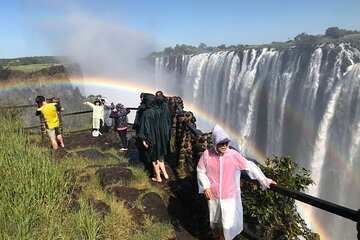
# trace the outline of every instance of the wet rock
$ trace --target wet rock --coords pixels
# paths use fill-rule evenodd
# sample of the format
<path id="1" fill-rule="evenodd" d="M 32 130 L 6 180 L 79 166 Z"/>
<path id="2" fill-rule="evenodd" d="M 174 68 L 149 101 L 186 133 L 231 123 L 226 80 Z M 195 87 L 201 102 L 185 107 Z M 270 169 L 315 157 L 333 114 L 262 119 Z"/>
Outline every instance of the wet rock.
<path id="1" fill-rule="evenodd" d="M 60 159 L 66 157 L 68 153 L 64 148 L 59 147 L 57 150 L 54 150 L 54 155 L 53 155 L 55 159 Z"/>
<path id="2" fill-rule="evenodd" d="M 133 221 L 140 227 L 144 226 L 143 225 L 144 219 L 145 221 L 145 216 L 143 212 L 139 209 L 137 208 L 134 208 L 130 209 L 130 210 L 132 217 Z"/>
<path id="3" fill-rule="evenodd" d="M 98 176 L 100 180 L 100 184 L 103 188 L 104 187 L 111 184 L 120 183 L 126 185 L 130 182 L 133 177 L 133 174 L 131 170 L 119 165 L 115 165 L 117 166 L 108 167 L 104 167 L 97 170 L 96 173 Z"/>
<path id="4" fill-rule="evenodd" d="M 161 222 L 170 222 L 170 219 L 167 210 L 167 208 L 161 197 L 156 193 L 152 192 L 148 192 L 150 193 L 147 193 L 143 196 L 141 201 L 144 208 L 144 213 L 154 218 L 154 221 Z"/>
<path id="5" fill-rule="evenodd" d="M 146 191 L 144 190 L 137 189 L 135 188 L 131 188 L 119 186 L 116 186 L 109 189 L 108 192 L 116 197 L 118 201 L 124 201 L 125 206 L 126 206 L 129 208 L 134 208 L 139 197 L 139 195 L 144 193 Z"/>
<path id="6" fill-rule="evenodd" d="M 88 202 L 89 206 L 90 206 L 98 213 L 103 216 L 109 213 L 110 211 L 110 206 L 108 205 L 104 202 L 100 200 L 97 200 L 92 196 L 88 198 Z"/>
<path id="7" fill-rule="evenodd" d="M 116 186 L 109 189 L 108 192 L 116 197 L 118 201 L 123 201 L 125 205 L 129 210 L 135 223 L 141 227 L 145 219 L 145 215 L 144 214 L 140 209 L 136 208 L 136 203 L 138 200 L 140 195 L 144 193 L 146 191 L 134 188 L 123 187 L 119 186 Z"/>
<path id="8" fill-rule="evenodd" d="M 87 149 L 85 150 L 81 150 L 76 152 L 76 154 L 80 157 L 81 157 L 93 160 L 102 160 L 107 158 L 105 154 L 96 149 Z"/>

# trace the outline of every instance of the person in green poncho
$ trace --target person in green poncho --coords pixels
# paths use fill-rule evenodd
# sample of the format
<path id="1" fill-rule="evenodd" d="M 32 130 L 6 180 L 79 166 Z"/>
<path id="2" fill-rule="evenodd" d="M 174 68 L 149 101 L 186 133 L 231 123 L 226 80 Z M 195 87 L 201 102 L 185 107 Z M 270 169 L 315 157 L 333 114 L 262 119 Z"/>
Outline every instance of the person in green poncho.
<path id="1" fill-rule="evenodd" d="M 148 94 L 152 95 L 149 93 L 141 93 L 140 96 L 140 100 L 141 100 L 140 104 L 137 109 L 136 114 L 134 121 L 134 123 L 132 129 L 136 131 L 136 134 L 138 134 L 140 127 L 141 118 L 143 113 L 146 109 L 146 107 L 144 101 L 144 96 L 148 95 Z"/>
<path id="2" fill-rule="evenodd" d="M 136 138 L 135 145 L 138 151 L 139 155 L 139 159 L 144 165 L 144 169 L 147 173 L 148 175 L 152 177 L 153 175 L 153 168 L 152 163 L 148 161 L 146 156 L 145 153 L 145 149 L 141 139 L 138 136 L 140 128 L 141 120 L 143 113 L 146 109 L 144 98 L 147 95 L 153 95 L 150 93 L 144 93 L 144 92 L 140 94 L 140 100 L 141 100 L 140 104 L 137 109 L 135 119 L 134 118 L 134 123 L 132 129 L 135 130 L 136 134 Z"/>
<path id="3" fill-rule="evenodd" d="M 169 127 L 165 117 L 162 111 L 156 103 L 155 96 L 150 94 L 144 96 L 144 101 L 146 108 L 142 115 L 139 126 L 139 130 L 138 137 L 144 147 L 145 151 L 146 160 L 152 163 L 155 176 L 151 179 L 156 182 L 162 182 L 161 171 L 165 179 L 169 179 L 163 160 L 163 156 L 167 154 L 168 131 Z"/>

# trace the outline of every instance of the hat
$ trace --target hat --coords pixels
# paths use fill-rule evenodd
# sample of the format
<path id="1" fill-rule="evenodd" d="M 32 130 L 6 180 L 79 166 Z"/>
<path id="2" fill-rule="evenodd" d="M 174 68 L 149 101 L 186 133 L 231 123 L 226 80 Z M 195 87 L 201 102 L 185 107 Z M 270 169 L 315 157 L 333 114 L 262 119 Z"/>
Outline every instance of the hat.
<path id="1" fill-rule="evenodd" d="M 116 106 L 117 111 L 118 110 L 124 107 L 124 105 L 120 103 L 119 102 Z"/>

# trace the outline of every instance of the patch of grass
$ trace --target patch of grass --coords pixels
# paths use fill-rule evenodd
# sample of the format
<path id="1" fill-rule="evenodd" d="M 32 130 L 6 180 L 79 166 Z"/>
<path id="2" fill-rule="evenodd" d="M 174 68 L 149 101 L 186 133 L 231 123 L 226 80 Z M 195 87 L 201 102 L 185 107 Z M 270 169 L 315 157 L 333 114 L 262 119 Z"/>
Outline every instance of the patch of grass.
<path id="1" fill-rule="evenodd" d="M 63 177 L 64 169 L 52 161 L 48 151 L 29 144 L 26 133 L 22 130 L 21 125 L 18 121 L 10 116 L 6 116 L 2 115 L 0 119 L 0 156 L 0 177 L 1 181 L 0 188 L 0 239 L 25 239 L 31 236 L 44 236 L 47 238 L 54 235 L 55 225 L 61 225 L 61 222 L 54 221 L 54 216 L 59 215 L 65 210 L 70 198 L 68 194 L 69 181 Z M 42 225 L 47 225 L 51 231 L 46 230 L 45 228 L 35 232 L 34 229 Z M 19 129 L 15 133 L 13 129 Z M 53 222 L 53 226 L 48 224 Z"/>
<path id="2" fill-rule="evenodd" d="M 0 188 L 0 239 L 82 239 L 83 232 L 72 231 L 76 219 L 80 219 L 85 213 L 86 219 L 94 219 L 94 217 L 90 212 L 86 213 L 86 209 L 82 209 L 78 214 L 68 213 L 67 207 L 70 201 L 70 179 L 64 178 L 64 173 L 68 168 L 68 166 L 54 162 L 47 149 L 40 148 L 30 143 L 27 133 L 23 131 L 20 123 L 14 118 L 3 113 L 0 117 L 0 153 L 2 157 L 0 159 L 0 177 L 1 181 Z M 85 222 L 87 229 L 85 234 L 92 234 L 97 231 L 98 226 L 94 224 Z M 13 129 L 19 129 L 15 133 Z"/>
<path id="3" fill-rule="evenodd" d="M 170 223 L 156 223 L 154 224 L 151 219 L 147 218 L 146 217 L 143 223 L 143 229 L 137 233 L 132 237 L 134 237 L 133 239 L 149 240 L 158 239 L 162 239 L 164 240 L 169 239 L 173 239 L 174 237 L 174 233 L 173 231 Z"/>
<path id="4" fill-rule="evenodd" d="M 109 203 L 111 208 L 111 212 L 105 216 L 104 222 L 105 234 L 104 239 L 137 239 L 132 237 L 136 230 L 136 226 L 133 221 L 132 216 L 128 209 L 124 206 L 122 202 L 118 202 L 112 198 Z"/>
<path id="5" fill-rule="evenodd" d="M 22 125 L 12 114 L 2 113 L 0 117 L 0 178 L 0 239 L 130 239 L 169 239 L 173 233 L 171 224 L 155 223 L 147 219 L 140 227 L 135 221 L 129 209 L 122 203 L 100 186 L 96 171 L 100 166 L 112 165 L 119 163 L 128 163 L 128 159 L 120 157 L 116 150 L 105 151 L 116 156 L 121 160 L 109 158 L 100 162 L 78 157 L 76 155 L 56 160 L 52 156 L 53 151 L 34 144 L 41 141 L 40 137 L 35 135 L 29 136 L 27 132 L 22 130 Z M 162 196 L 163 192 L 157 187 L 150 183 L 148 177 L 142 169 L 135 167 L 129 167 L 135 176 L 127 186 L 145 190 L 145 192 L 153 191 Z M 102 201 L 110 207 L 110 212 L 105 215 L 99 215 L 88 203 L 89 198 Z M 70 209 L 70 203 L 74 193 L 80 206 L 80 210 Z M 70 150 L 70 154 L 85 148 L 80 149 Z"/>
<path id="6" fill-rule="evenodd" d="M 99 215 L 93 210 L 91 206 L 88 205 L 86 200 L 82 199 L 81 198 L 79 202 L 80 204 L 80 210 L 78 214 L 75 222 L 76 224 L 76 230 L 78 231 L 78 235 L 83 239 L 89 239 L 93 240 L 98 239 L 102 239 L 103 231 L 103 226 L 100 215 Z"/>
<path id="7" fill-rule="evenodd" d="M 146 189 L 148 193 L 149 192 L 154 192 L 160 195 L 161 196 L 163 195 L 163 191 L 157 186 L 150 182 L 148 175 L 145 173 L 143 169 L 135 167 L 129 167 L 134 175 L 134 177 L 128 186 L 131 187 L 139 189 Z"/>
<path id="8" fill-rule="evenodd" d="M 13 71 L 19 71 L 27 73 L 38 71 L 44 68 L 47 68 L 51 66 L 51 64 L 45 63 L 43 64 L 33 64 L 25 65 L 13 66 L 9 66 L 9 69 Z"/>

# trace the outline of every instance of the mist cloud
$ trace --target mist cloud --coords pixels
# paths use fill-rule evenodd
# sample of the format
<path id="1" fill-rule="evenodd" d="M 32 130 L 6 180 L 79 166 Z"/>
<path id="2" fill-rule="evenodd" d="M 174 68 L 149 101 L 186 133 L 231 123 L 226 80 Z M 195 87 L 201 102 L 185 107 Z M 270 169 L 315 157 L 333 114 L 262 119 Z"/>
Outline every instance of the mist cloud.
<path id="1" fill-rule="evenodd" d="M 126 26 L 120 22 L 119 18 L 100 17 L 96 14 L 81 9 L 69 3 L 57 6 L 64 14 L 59 14 L 48 22 L 41 20 L 36 27 L 52 48 L 56 55 L 69 57 L 71 61 L 78 63 L 84 76 L 127 80 L 147 86 L 151 85 L 152 77 L 141 67 L 139 67 L 139 60 L 145 57 L 156 49 L 156 42 L 154 38 L 135 29 Z M 108 89 L 90 89 L 85 87 L 85 94 L 99 94 L 106 95 L 112 101 L 121 102 L 128 106 L 137 106 L 139 100 L 139 96 L 134 94 L 114 92 Z"/>
<path id="2" fill-rule="evenodd" d="M 108 22 L 83 13 L 73 12 L 61 20 L 62 25 L 61 27 L 64 34 L 62 41 L 59 41 L 59 50 L 81 65 L 82 70 L 85 75 L 98 75 L 112 77 L 132 77 L 140 72 L 137 64 L 138 60 L 144 57 L 154 50 L 156 45 L 154 39 L 144 34 L 114 22 Z"/>

